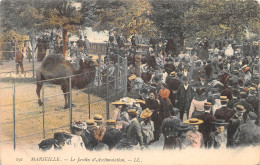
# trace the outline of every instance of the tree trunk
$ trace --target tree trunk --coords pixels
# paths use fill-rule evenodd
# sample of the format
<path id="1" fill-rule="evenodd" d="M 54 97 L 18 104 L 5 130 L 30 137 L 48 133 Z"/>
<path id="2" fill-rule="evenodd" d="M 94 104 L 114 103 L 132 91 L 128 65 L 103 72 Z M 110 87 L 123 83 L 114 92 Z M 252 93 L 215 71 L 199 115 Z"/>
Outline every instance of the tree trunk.
<path id="1" fill-rule="evenodd" d="M 180 45 L 180 51 L 183 51 L 184 49 L 184 36 L 183 32 L 181 32 L 179 33 Z"/>
<path id="2" fill-rule="evenodd" d="M 68 31 L 64 29 L 63 30 L 63 56 L 65 59 L 67 48 L 68 34 Z"/>

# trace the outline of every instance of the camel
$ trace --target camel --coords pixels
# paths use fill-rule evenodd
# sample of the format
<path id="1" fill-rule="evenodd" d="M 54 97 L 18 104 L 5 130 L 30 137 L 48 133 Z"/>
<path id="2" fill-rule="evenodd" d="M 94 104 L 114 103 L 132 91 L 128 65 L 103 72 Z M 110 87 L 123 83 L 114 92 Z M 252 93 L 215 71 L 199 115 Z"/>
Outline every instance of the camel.
<path id="1" fill-rule="evenodd" d="M 71 78 L 71 82 L 72 88 L 77 89 L 81 89 L 85 87 L 93 81 L 94 81 L 95 73 L 95 63 L 91 60 L 79 61 L 80 69 L 78 70 L 70 63 L 65 60 L 62 56 L 63 55 L 52 54 L 50 55 L 45 57 L 42 62 L 36 73 L 37 87 L 36 92 L 38 96 L 38 102 L 39 106 L 42 106 L 43 102 L 42 102 L 40 97 L 40 93 L 44 80 L 51 80 L 47 82 L 49 82 L 53 84 L 60 85 L 63 92 L 64 93 L 65 103 L 64 109 L 70 108 L 69 107 L 69 99 L 70 101 L 69 92 L 69 76 L 73 76 Z"/>

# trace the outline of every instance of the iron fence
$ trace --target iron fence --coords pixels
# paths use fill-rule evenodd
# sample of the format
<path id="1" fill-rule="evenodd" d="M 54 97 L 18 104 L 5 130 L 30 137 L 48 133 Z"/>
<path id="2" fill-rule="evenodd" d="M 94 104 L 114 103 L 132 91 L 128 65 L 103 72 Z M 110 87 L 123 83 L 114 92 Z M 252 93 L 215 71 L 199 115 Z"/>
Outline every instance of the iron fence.
<path id="1" fill-rule="evenodd" d="M 6 142 L 13 142 L 14 149 L 21 144 L 25 140 L 29 140 L 38 142 L 42 139 L 50 138 L 53 134 L 53 132 L 61 129 L 69 131 L 73 121 L 84 121 L 89 118 L 93 117 L 97 113 L 102 114 L 104 118 L 108 119 L 112 117 L 114 108 L 110 103 L 127 95 L 127 61 L 125 58 L 118 56 L 118 60 L 114 67 L 114 71 L 111 75 L 109 67 L 112 66 L 107 65 L 102 69 L 99 65 L 95 70 L 96 80 L 83 89 L 72 89 L 71 79 L 75 76 L 82 76 L 80 75 L 76 75 L 67 77 L 57 78 L 58 79 L 66 79 L 69 83 L 69 90 L 66 94 L 70 96 L 69 106 L 68 110 L 63 108 L 64 102 L 64 94 L 61 90 L 56 88 L 57 86 L 50 83 L 53 79 L 41 81 L 43 84 L 40 97 L 43 103 L 41 107 L 38 104 L 38 100 L 37 96 L 31 88 L 36 89 L 36 82 L 18 83 L 16 79 L 15 79 L 10 83 L 5 86 L 0 88 L 0 92 L 5 95 L 0 96 L 4 99 L 0 102 L 1 130 L 1 143 Z"/>

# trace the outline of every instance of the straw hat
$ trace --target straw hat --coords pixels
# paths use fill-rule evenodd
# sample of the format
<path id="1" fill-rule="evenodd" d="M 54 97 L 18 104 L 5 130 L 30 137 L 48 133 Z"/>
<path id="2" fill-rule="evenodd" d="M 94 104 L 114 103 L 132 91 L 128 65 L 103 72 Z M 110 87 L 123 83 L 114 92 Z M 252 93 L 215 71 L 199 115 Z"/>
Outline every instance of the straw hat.
<path id="1" fill-rule="evenodd" d="M 209 102 L 205 102 L 204 105 L 206 107 L 211 107 L 213 105 Z"/>
<path id="2" fill-rule="evenodd" d="M 220 101 L 222 102 L 226 102 L 230 100 L 226 97 L 228 96 L 220 96 Z"/>
<path id="3" fill-rule="evenodd" d="M 143 110 L 140 116 L 143 120 L 144 119 L 150 117 L 152 114 L 153 112 L 149 109 L 147 108 Z"/>
<path id="4" fill-rule="evenodd" d="M 203 120 L 200 120 L 196 118 L 191 118 L 188 120 L 184 121 L 184 123 L 192 125 L 197 125 L 203 123 Z"/>
<path id="5" fill-rule="evenodd" d="M 93 119 L 90 119 L 86 121 L 87 125 L 87 127 L 96 126 L 96 124 Z"/>
<path id="6" fill-rule="evenodd" d="M 136 115 L 137 111 L 136 109 L 130 109 L 129 108 L 128 113 L 135 113 Z"/>
<path id="7" fill-rule="evenodd" d="M 170 73 L 170 76 L 176 76 L 178 74 L 174 71 Z"/>
<path id="8" fill-rule="evenodd" d="M 147 103 L 143 100 L 137 99 L 136 100 L 135 99 L 136 103 L 140 103 L 144 104 Z"/>
<path id="9" fill-rule="evenodd" d="M 134 74 L 133 74 L 127 79 L 132 80 L 137 78 L 138 77 Z"/>
<path id="10" fill-rule="evenodd" d="M 95 114 L 93 119 L 94 119 L 95 122 L 102 122 L 103 118 L 104 117 L 100 114 Z"/>
<path id="11" fill-rule="evenodd" d="M 119 100 L 119 101 L 112 102 L 111 104 L 114 105 L 121 105 L 126 104 L 126 103 Z"/>
<path id="12" fill-rule="evenodd" d="M 116 125 L 116 120 L 114 120 L 110 119 L 112 120 L 107 120 L 106 123 L 106 125 Z"/>
<path id="13" fill-rule="evenodd" d="M 243 113 L 244 112 L 246 112 L 246 111 L 243 105 L 236 105 L 237 106 L 233 109 L 236 111 L 241 112 Z"/>

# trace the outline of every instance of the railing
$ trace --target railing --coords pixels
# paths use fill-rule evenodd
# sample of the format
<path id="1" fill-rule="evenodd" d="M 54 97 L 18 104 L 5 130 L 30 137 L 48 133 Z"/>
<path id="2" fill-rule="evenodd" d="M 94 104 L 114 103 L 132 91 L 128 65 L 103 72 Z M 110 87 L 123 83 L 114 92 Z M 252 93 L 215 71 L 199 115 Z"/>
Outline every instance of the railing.
<path id="1" fill-rule="evenodd" d="M 54 79 L 35 82 L 30 82 L 21 84 L 14 81 L 12 83 L 0 88 L 0 93 L 4 93 L 2 101 L 0 104 L 1 128 L 1 143 L 13 141 L 13 147 L 19 146 L 20 142 L 28 139 L 32 140 L 51 137 L 53 132 L 62 129 L 68 130 L 72 124 L 73 121 L 84 121 L 88 118 L 90 118 L 97 113 L 101 114 L 107 119 L 111 118 L 113 113 L 113 106 L 111 106 L 111 102 L 127 95 L 127 60 L 119 56 L 118 58 L 117 64 L 114 65 L 115 69 L 114 74 L 109 73 L 108 64 L 103 70 L 100 66 L 96 67 L 95 73 L 96 77 L 95 81 L 90 84 L 86 87 L 82 89 L 72 89 L 71 79 L 76 76 L 80 76 L 82 75 L 77 75 L 59 78 L 55 78 L 69 82 L 69 90 L 64 94 L 68 94 L 70 99 L 69 104 L 69 109 L 63 109 L 64 95 L 59 88 L 57 90 L 55 85 L 49 83 Z M 34 93 L 37 83 L 43 83 L 41 91 L 41 99 L 43 103 L 42 107 L 38 106 L 38 99 L 36 93 Z M 13 74 L 13 72 L 7 72 L 4 74 Z M 34 91 L 30 89 L 33 87 Z"/>

